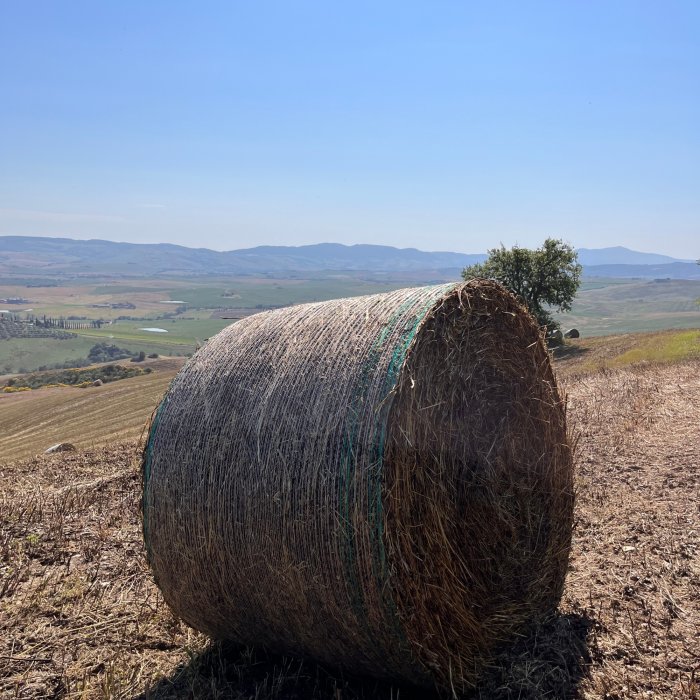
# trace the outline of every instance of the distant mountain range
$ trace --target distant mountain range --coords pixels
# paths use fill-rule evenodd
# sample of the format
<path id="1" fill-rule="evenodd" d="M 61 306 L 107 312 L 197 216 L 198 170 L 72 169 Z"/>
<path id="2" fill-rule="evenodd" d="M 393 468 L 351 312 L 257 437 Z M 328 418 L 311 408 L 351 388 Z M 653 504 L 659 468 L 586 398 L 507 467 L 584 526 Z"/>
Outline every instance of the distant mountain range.
<path id="1" fill-rule="evenodd" d="M 656 265 L 678 263 L 695 263 L 695 260 L 674 258 L 666 255 L 636 251 L 620 246 L 595 249 L 581 248 L 577 249 L 579 262 L 584 266 L 617 265 Z"/>
<path id="2" fill-rule="evenodd" d="M 335 272 L 405 275 L 412 279 L 454 278 L 464 266 L 483 261 L 486 257 L 484 253 L 426 252 L 411 248 L 401 249 L 388 246 L 362 244 L 349 246 L 331 243 L 301 246 L 265 246 L 221 252 L 202 248 L 191 248 L 169 244 L 144 244 L 122 243 L 100 240 L 82 240 L 42 237 L 0 236 L 0 274 L 7 276 L 43 276 L 67 278 L 94 275 L 108 275 L 132 277 L 155 276 L 246 275 L 294 276 Z M 700 279 L 700 267 L 693 262 L 656 254 L 633 251 L 623 247 L 597 249 L 579 249 L 579 259 L 587 275 L 614 277 L 669 277 L 681 279 Z"/>

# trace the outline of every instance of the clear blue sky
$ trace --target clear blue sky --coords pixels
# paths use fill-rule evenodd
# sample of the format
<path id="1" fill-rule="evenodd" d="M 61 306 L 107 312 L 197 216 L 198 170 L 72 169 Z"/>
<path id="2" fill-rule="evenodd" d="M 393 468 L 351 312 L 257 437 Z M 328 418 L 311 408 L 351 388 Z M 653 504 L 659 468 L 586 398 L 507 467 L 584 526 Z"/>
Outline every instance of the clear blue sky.
<path id="1" fill-rule="evenodd" d="M 700 1 L 446 2 L 112 2 L 4 2 L 0 24 L 0 235 L 42 235 L 152 242 L 162 241 L 224 249 L 264 244 L 373 243 L 478 253 L 497 244 L 537 245 L 550 234 L 582 247 L 620 245 L 687 258 L 700 257 Z"/>

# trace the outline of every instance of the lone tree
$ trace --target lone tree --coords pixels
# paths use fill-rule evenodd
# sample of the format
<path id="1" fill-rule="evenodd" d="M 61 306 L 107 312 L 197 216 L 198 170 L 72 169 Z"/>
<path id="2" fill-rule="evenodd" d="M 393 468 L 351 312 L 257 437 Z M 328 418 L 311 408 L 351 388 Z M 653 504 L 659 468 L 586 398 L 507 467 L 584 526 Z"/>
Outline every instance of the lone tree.
<path id="1" fill-rule="evenodd" d="M 552 316 L 550 310 L 570 311 L 572 302 L 580 285 L 582 267 L 577 261 L 577 253 L 572 247 L 561 240 L 547 238 L 540 248 L 532 250 L 516 246 L 509 250 L 503 246 L 488 250 L 488 259 L 484 262 L 466 267 L 462 273 L 463 279 L 484 278 L 496 280 L 512 291 L 528 308 L 542 326 L 546 326 L 549 331 L 559 328 L 559 324 Z"/>

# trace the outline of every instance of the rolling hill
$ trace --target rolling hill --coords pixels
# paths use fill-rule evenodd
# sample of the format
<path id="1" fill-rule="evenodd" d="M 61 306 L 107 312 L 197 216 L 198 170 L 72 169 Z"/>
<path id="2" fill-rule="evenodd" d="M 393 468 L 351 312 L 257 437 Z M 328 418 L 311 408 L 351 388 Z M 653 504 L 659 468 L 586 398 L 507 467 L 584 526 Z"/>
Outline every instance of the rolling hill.
<path id="1" fill-rule="evenodd" d="M 578 259 L 583 266 L 618 265 L 663 265 L 677 263 L 692 263 L 696 261 L 689 259 L 679 259 L 664 255 L 636 251 L 620 246 L 595 249 L 581 248 L 577 249 Z"/>
<path id="2" fill-rule="evenodd" d="M 462 267 L 485 260 L 485 253 L 429 252 L 408 248 L 361 244 L 349 246 L 333 243 L 299 246 L 263 246 L 222 252 L 201 248 L 191 248 L 166 243 L 154 244 L 122 243 L 95 239 L 87 240 L 42 237 L 2 236 L 0 240 L 0 276 L 13 277 L 71 279 L 93 275 L 135 277 L 222 276 L 261 276 L 284 277 L 344 271 L 349 273 L 421 275 L 427 280 L 435 277 L 438 270 L 444 276 L 457 277 Z M 580 260 L 588 276 L 693 279 L 700 279 L 700 267 L 693 262 L 656 254 L 633 251 L 622 246 L 598 249 L 579 249 Z"/>
<path id="3" fill-rule="evenodd" d="M 0 421 L 1 449 L 4 460 L 11 461 L 42 453 L 49 447 L 59 442 L 70 442 L 82 450 L 125 440 L 137 440 L 142 433 L 152 412 L 175 374 L 183 364 L 183 358 L 167 358 L 148 363 L 154 370 L 151 374 L 139 376 L 85 389 L 70 387 L 41 389 L 13 394 L 0 394 Z"/>
<path id="4" fill-rule="evenodd" d="M 387 246 L 363 245 L 348 246 L 330 243 L 295 247 L 262 246 L 254 248 L 224 252 L 166 244 L 139 244 L 94 240 L 78 240 L 54 238 L 0 236 L 0 274 L 59 276 L 95 274 L 112 274 L 134 276 L 201 275 L 258 275 L 294 272 L 317 272 L 331 270 L 393 271 L 435 270 L 446 268 L 458 269 L 484 259 L 484 254 L 471 255 L 447 252 L 426 252 L 413 249 L 400 249 Z"/>

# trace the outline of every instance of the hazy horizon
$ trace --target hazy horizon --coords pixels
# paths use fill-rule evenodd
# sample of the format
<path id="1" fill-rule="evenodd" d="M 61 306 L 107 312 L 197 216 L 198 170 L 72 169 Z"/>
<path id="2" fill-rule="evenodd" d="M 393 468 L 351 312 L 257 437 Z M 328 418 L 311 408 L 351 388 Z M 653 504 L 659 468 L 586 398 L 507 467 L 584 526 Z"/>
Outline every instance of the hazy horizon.
<path id="1" fill-rule="evenodd" d="M 8 5 L 0 33 L 3 64 L 0 91 L 8 108 L 0 113 L 0 235 L 25 235 L 175 244 L 224 250 L 266 245 L 300 245 L 326 242 L 379 244 L 433 251 L 482 252 L 499 244 L 535 247 L 550 235 L 584 248 L 620 246 L 685 259 L 700 258 L 700 94 L 698 87 L 700 5 L 685 0 L 664 6 L 632 2 L 572 4 L 502 2 L 482 5 L 359 2 L 347 7 L 311 2 L 244 5 L 217 3 L 197 8 L 162 3 L 97 5 L 83 1 L 34 6 Z"/>
<path id="2" fill-rule="evenodd" d="M 67 236 L 51 236 L 29 235 L 30 238 L 51 238 L 80 241 L 106 241 L 111 243 L 142 244 L 156 245 L 160 244 L 169 245 L 177 245 L 193 249 L 206 249 L 218 252 L 230 252 L 268 246 L 269 244 L 262 243 L 241 248 L 216 248 L 200 245 L 189 245 L 182 243 L 174 243 L 170 241 L 128 241 L 95 237 L 83 238 L 74 238 Z M 414 246 L 388 246 L 399 250 L 406 249 L 429 253 L 454 253 L 468 255 L 478 255 L 487 253 L 487 249 L 477 250 L 455 250 L 423 248 L 418 248 Z M 641 250 L 624 246 L 610 245 L 593 248 L 585 246 L 575 246 L 575 248 L 592 251 L 603 250 L 611 250 L 622 248 L 631 252 L 664 255 L 657 250 Z M 340 243 L 333 241 L 323 241 L 318 243 L 306 244 L 289 244 L 285 247 L 299 247 L 319 245 L 370 246 L 384 246 L 388 244 L 363 242 L 351 243 Z M 697 262 L 696 258 L 669 256 L 677 261 L 690 262 Z M 0 243 L 3 238 L 9 235 L 0 233 Z"/>

